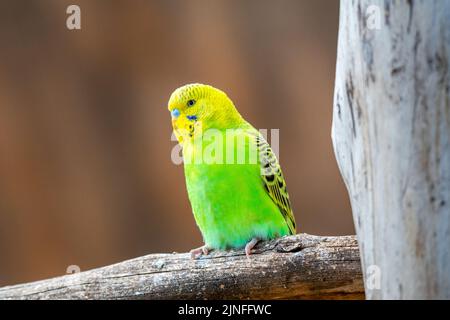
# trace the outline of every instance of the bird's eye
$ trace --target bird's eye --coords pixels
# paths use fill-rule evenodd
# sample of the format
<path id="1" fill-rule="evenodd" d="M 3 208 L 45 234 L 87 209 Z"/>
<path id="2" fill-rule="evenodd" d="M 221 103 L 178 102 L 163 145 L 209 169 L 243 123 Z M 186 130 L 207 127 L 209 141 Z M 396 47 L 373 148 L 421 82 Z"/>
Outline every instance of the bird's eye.
<path id="1" fill-rule="evenodd" d="M 195 103 L 196 101 L 192 99 L 187 101 L 187 105 L 188 107 L 192 107 Z"/>

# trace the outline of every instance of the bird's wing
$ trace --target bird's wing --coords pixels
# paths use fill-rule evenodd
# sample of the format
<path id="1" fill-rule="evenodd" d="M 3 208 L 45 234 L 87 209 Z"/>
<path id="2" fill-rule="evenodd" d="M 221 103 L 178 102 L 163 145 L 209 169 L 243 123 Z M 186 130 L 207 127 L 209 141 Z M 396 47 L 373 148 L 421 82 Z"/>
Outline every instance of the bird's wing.
<path id="1" fill-rule="evenodd" d="M 296 234 L 296 224 L 288 194 L 284 177 L 282 173 L 281 168 L 276 157 L 267 141 L 259 133 L 256 137 L 256 143 L 259 154 L 259 156 L 261 167 L 261 176 L 264 188 L 276 205 L 277 205 L 287 224 L 291 234 Z"/>

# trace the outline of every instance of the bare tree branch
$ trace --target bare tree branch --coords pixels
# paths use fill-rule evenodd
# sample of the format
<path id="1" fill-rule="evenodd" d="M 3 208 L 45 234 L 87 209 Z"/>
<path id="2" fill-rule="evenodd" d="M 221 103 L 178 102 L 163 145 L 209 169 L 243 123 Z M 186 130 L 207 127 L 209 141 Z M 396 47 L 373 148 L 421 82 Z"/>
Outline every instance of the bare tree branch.
<path id="1" fill-rule="evenodd" d="M 254 254 L 248 260 L 242 250 L 222 251 L 212 252 L 208 255 L 197 260 L 191 260 L 189 254 L 153 254 L 88 271 L 41 281 L 0 288 L 0 299 L 248 299 L 294 299 L 298 298 L 315 299 L 351 299 L 364 298 L 364 292 L 358 245 L 355 236 L 325 237 L 300 234 L 261 243 L 254 249 Z"/>

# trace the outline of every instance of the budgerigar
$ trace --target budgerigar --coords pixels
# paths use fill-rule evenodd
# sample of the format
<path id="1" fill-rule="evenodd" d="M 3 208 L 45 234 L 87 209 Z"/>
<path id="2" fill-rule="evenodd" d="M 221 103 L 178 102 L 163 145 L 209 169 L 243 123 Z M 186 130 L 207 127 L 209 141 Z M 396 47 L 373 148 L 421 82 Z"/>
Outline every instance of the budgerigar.
<path id="1" fill-rule="evenodd" d="M 195 219 L 203 237 L 204 246 L 191 250 L 192 259 L 207 254 L 212 249 L 244 248 L 248 258 L 257 242 L 296 233 L 296 225 L 284 178 L 275 155 L 263 136 L 239 114 L 233 103 L 224 92 L 211 86 L 202 84 L 188 84 L 175 90 L 169 99 L 168 108 L 171 114 L 173 129 L 182 149 L 187 190 Z M 255 149 L 257 157 L 255 162 L 254 154 Z"/>

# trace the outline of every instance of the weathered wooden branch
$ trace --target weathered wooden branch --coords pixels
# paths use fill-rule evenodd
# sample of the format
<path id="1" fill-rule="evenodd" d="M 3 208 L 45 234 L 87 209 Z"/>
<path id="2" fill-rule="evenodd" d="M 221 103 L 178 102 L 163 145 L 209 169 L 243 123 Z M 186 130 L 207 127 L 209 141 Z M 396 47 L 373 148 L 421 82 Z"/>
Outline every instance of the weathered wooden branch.
<path id="1" fill-rule="evenodd" d="M 357 241 L 354 236 L 325 237 L 300 234 L 258 244 L 251 259 L 247 259 L 242 250 L 211 252 L 208 256 L 195 260 L 191 260 L 189 254 L 153 254 L 88 271 L 35 282 L 0 288 L 0 299 L 248 299 L 294 299 L 298 298 L 345 299 L 364 298 L 364 289 Z"/>
<path id="2" fill-rule="evenodd" d="M 358 0 L 341 2 L 332 138 L 338 163 L 349 193 L 366 277 L 366 295 L 367 299 L 450 299 L 450 63 L 450 0 L 423 1 Z"/>

